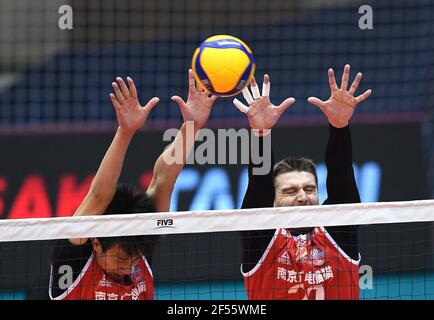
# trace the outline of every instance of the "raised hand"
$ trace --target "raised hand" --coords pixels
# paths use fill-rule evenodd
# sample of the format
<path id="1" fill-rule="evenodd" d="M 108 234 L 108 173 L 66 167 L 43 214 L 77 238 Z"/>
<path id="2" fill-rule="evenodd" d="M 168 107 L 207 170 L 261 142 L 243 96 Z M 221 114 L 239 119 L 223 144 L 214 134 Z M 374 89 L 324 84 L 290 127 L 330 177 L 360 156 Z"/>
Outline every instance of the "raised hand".
<path id="1" fill-rule="evenodd" d="M 139 102 L 137 95 L 137 90 L 133 81 L 129 76 L 127 78 L 129 89 L 121 77 L 116 77 L 117 83 L 113 81 L 112 85 L 116 95 L 111 93 L 110 96 L 112 103 L 115 109 L 120 128 L 125 131 L 131 133 L 135 133 L 136 130 L 143 126 L 151 110 L 159 101 L 159 99 L 155 97 L 150 100 L 146 105 L 142 107 Z"/>
<path id="2" fill-rule="evenodd" d="M 195 85 L 195 81 L 193 72 L 190 68 L 188 72 L 189 85 L 189 89 L 187 103 L 181 97 L 177 96 L 173 96 L 171 99 L 179 105 L 184 121 L 193 121 L 196 129 L 199 129 L 203 127 L 208 119 L 211 111 L 212 106 L 216 100 L 217 96 L 208 97 L 208 93 L 199 87 L 199 84 Z"/>
<path id="3" fill-rule="evenodd" d="M 266 73 L 263 80 L 262 95 L 261 97 L 257 83 L 254 77 L 251 83 L 251 89 L 253 94 L 253 98 L 246 86 L 243 90 L 243 95 L 249 105 L 248 107 L 235 98 L 233 101 L 234 105 L 241 111 L 246 113 L 251 129 L 264 131 L 272 128 L 285 110 L 295 102 L 295 98 L 288 98 L 278 106 L 273 105 L 269 99 L 270 85 L 270 81 L 269 77 Z"/>
<path id="4" fill-rule="evenodd" d="M 350 65 L 345 65 L 341 83 L 341 88 L 338 88 L 335 78 L 333 69 L 328 69 L 328 78 L 331 91 L 331 96 L 327 101 L 323 101 L 315 97 L 309 97 L 308 102 L 319 108 L 327 117 L 331 125 L 337 128 L 346 127 L 354 112 L 356 105 L 370 96 L 373 91 L 369 89 L 362 94 L 354 98 L 354 94 L 362 78 L 362 73 L 357 74 L 349 90 L 347 92 L 348 81 L 349 83 Z"/>

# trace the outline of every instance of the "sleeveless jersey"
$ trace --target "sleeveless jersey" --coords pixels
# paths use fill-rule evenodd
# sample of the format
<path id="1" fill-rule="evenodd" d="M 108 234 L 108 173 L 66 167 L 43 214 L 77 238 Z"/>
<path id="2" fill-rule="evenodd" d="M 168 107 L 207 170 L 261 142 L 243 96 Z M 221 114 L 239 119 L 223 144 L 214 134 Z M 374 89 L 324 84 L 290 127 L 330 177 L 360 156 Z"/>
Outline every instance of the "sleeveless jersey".
<path id="1" fill-rule="evenodd" d="M 50 298 L 56 300 L 153 300 L 153 274 L 146 259 L 143 255 L 138 265 L 133 267 L 131 274 L 132 285 L 122 285 L 115 282 L 105 275 L 101 267 L 97 264 L 96 260 L 92 254 L 78 277 L 72 285 L 61 295 L 57 297 L 52 297 L 52 285 L 50 280 Z"/>
<path id="2" fill-rule="evenodd" d="M 248 297 L 251 300 L 262 300 L 275 299 L 296 300 L 351 299 L 359 299 L 359 277 L 358 269 L 360 260 L 352 260 L 337 244 L 324 228 L 318 226 L 310 233 L 293 237 L 287 229 L 277 229 L 273 237 L 259 262 L 250 272 L 244 273 L 241 268 Z"/>

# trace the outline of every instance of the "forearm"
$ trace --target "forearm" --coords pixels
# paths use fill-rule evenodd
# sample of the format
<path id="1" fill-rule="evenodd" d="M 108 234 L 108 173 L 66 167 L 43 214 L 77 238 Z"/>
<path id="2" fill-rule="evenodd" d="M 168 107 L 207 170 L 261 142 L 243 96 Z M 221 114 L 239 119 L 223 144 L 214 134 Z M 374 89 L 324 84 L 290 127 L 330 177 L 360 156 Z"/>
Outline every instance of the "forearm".
<path id="1" fill-rule="evenodd" d="M 170 206 L 170 197 L 177 179 L 184 166 L 189 155 L 192 149 L 197 135 L 200 130 L 200 128 L 193 125 L 193 122 L 184 122 L 184 123 L 176 135 L 174 140 L 164 152 L 160 155 L 155 164 L 153 171 L 153 177 L 147 192 L 154 200 L 157 211 L 168 211 Z"/>
<path id="2" fill-rule="evenodd" d="M 89 191 L 86 197 L 74 215 L 78 216 L 89 215 L 102 214 L 111 201 L 116 189 L 116 187 L 121 172 L 127 149 L 134 133 L 122 130 L 119 126 L 112 142 L 105 155 L 93 180 Z M 86 208 L 90 210 L 82 210 Z"/>
<path id="3" fill-rule="evenodd" d="M 154 167 L 154 175 L 160 179 L 174 184 L 179 174 L 183 168 L 194 144 L 196 136 L 201 128 L 194 126 L 193 122 L 184 122 L 177 134 L 174 140 L 164 152 L 159 157 Z M 169 162 L 168 159 L 175 159 L 175 162 Z"/>
<path id="4" fill-rule="evenodd" d="M 335 128 L 330 125 L 330 133 L 326 153 L 326 163 L 328 171 L 327 183 L 328 198 L 324 204 L 357 203 L 360 199 L 355 180 L 352 164 L 353 163 L 350 130 L 348 126 L 340 129 Z M 340 248 L 354 260 L 358 260 L 358 226 L 350 225 L 348 226 L 337 226 L 327 227 L 326 229 L 334 240 L 339 244 Z"/>
<path id="5" fill-rule="evenodd" d="M 360 199 L 354 175 L 353 166 L 351 135 L 349 126 L 338 129 L 329 124 L 329 139 L 326 151 L 325 160 L 328 172 L 327 179 L 327 186 L 328 198 L 326 203 L 330 204 L 347 203 L 355 203 L 360 202 Z"/>
<path id="6" fill-rule="evenodd" d="M 271 153 L 270 157 L 271 161 L 270 169 L 268 173 L 264 175 L 257 175 L 253 174 L 253 170 L 257 165 L 253 163 L 251 154 L 249 158 L 248 175 L 248 186 L 243 200 L 242 209 L 251 208 L 272 207 L 274 202 L 275 193 L 273 177 L 274 158 L 273 154 L 272 147 L 270 147 Z M 264 137 L 259 137 L 253 136 L 252 139 L 255 139 L 254 143 L 259 143 L 259 152 L 263 154 L 264 150 L 263 148 L 264 144 Z M 264 156 L 264 159 L 268 158 Z"/>
<path id="7" fill-rule="evenodd" d="M 253 162 L 251 156 L 249 157 L 248 178 L 248 186 L 243 200 L 242 207 L 243 209 L 252 208 L 273 207 L 274 202 L 275 192 L 273 177 L 274 158 L 272 148 L 270 148 L 271 152 L 270 158 L 271 160 L 271 164 L 269 172 L 264 175 L 257 175 L 253 174 L 253 169 L 257 166 Z M 243 249 L 243 271 L 246 272 L 252 270 L 261 257 L 272 237 L 275 232 L 272 230 L 258 230 L 254 231 L 247 231 L 241 232 L 242 245 Z M 253 137 L 255 143 L 259 143 L 259 152 L 263 154 L 264 137 Z"/>

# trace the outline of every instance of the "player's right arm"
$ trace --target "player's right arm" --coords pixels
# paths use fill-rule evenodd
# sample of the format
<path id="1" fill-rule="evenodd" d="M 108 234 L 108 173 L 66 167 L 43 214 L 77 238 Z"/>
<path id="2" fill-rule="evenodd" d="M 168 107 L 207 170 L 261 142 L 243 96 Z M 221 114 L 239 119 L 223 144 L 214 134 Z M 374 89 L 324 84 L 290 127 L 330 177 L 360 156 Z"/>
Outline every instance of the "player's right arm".
<path id="1" fill-rule="evenodd" d="M 195 83 L 193 72 L 190 68 L 188 72 L 189 88 L 187 102 L 177 95 L 171 98 L 179 105 L 184 121 L 174 140 L 159 157 L 154 166 L 152 180 L 146 192 L 149 197 L 153 199 L 156 210 L 162 212 L 167 212 L 170 208 L 170 200 L 176 180 L 184 166 L 193 146 L 200 129 L 204 126 L 208 119 L 213 105 L 218 96 L 209 96 L 199 85 Z M 176 161 L 172 160 L 176 157 Z"/>
<path id="2" fill-rule="evenodd" d="M 110 94 L 111 101 L 115 109 L 119 125 L 114 138 L 105 154 L 86 196 L 74 214 L 74 216 L 82 216 L 103 214 L 112 200 L 122 168 L 128 146 L 135 133 L 145 122 L 151 109 L 158 103 L 158 98 L 153 98 L 143 107 L 139 104 L 136 88 L 132 79 L 128 78 L 129 88 L 121 78 L 117 78 L 117 82 L 112 84 L 116 95 Z M 51 272 L 50 277 L 50 298 L 60 297 L 67 289 L 71 289 L 71 286 L 81 273 L 92 253 L 92 244 L 85 238 L 57 240 L 53 246 L 50 255 Z"/>
<path id="3" fill-rule="evenodd" d="M 362 78 L 362 74 L 358 73 L 349 89 L 348 86 L 350 71 L 350 65 L 345 65 L 340 88 L 337 85 L 333 69 L 328 69 L 328 77 L 331 94 L 330 98 L 326 101 L 322 101 L 315 97 L 309 97 L 308 102 L 319 108 L 326 116 L 329 122 L 329 139 L 326 151 L 326 165 L 328 170 L 327 185 L 328 198 L 324 204 L 356 203 L 360 201 L 352 165 L 352 149 L 349 122 L 355 111 L 357 104 L 369 97 L 372 91 L 368 90 L 358 96 L 354 96 L 357 89 Z"/>
<path id="4" fill-rule="evenodd" d="M 254 142 L 259 144 L 261 154 L 264 142 L 265 136 L 271 133 L 272 128 L 286 109 L 296 101 L 292 98 L 286 99 L 283 103 L 278 106 L 273 105 L 269 99 L 270 83 L 269 75 L 265 75 L 263 80 L 262 97 L 259 91 L 258 85 L 253 78 L 251 87 L 253 98 L 246 87 L 243 91 L 243 95 L 249 105 L 248 107 L 235 98 L 234 103 L 238 109 L 246 114 L 251 128 L 254 134 L 252 138 L 256 140 Z M 273 172 L 274 160 L 273 153 L 271 150 L 271 164 L 269 172 L 264 175 L 255 175 L 253 171 L 256 165 L 249 156 L 248 179 L 248 187 L 242 205 L 242 209 L 252 208 L 273 207 L 275 192 L 273 177 Z M 247 272 L 253 268 L 259 261 L 274 234 L 274 230 L 261 230 L 257 231 L 248 231 L 242 232 L 243 260 L 243 271 Z M 269 143 L 272 143 L 270 138 Z"/>
<path id="5" fill-rule="evenodd" d="M 112 85 L 116 95 L 110 94 L 111 100 L 116 113 L 119 125 L 114 138 L 105 155 L 92 182 L 89 190 L 83 201 L 75 212 L 73 216 L 102 215 L 112 200 L 122 168 L 127 149 L 136 131 L 143 126 L 152 108 L 158 103 L 159 99 L 155 97 L 150 100 L 146 105 L 142 107 L 139 102 L 135 85 L 132 79 L 128 77 L 129 89 L 122 79 L 118 77 L 117 82 L 113 82 Z M 88 240 L 83 238 L 81 239 L 70 239 L 70 242 L 77 245 L 82 244 Z"/>

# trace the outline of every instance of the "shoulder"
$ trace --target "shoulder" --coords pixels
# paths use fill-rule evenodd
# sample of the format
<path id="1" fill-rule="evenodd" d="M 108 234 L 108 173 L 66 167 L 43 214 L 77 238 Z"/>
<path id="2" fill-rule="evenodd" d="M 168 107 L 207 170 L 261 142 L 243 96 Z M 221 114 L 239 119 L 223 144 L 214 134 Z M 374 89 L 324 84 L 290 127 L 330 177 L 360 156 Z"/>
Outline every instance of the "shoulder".
<path id="1" fill-rule="evenodd" d="M 71 288 L 85 268 L 87 263 L 92 255 L 92 247 L 89 240 L 86 244 L 80 245 L 74 245 L 69 242 L 69 240 L 59 240 L 53 245 L 50 257 L 50 266 L 51 268 L 50 273 L 49 294 L 51 298 L 55 297 L 59 297 L 63 295 L 65 291 Z"/>
<path id="2" fill-rule="evenodd" d="M 337 226 L 327 227 L 327 229 L 323 228 L 325 233 L 327 237 L 333 244 L 343 255 L 348 257 L 353 260 L 359 260 L 358 239 L 358 226 L 351 225 L 349 226 Z"/>
<path id="3" fill-rule="evenodd" d="M 71 243 L 68 239 L 64 239 L 60 240 L 57 240 L 54 244 L 51 250 L 50 256 L 50 260 L 51 264 L 53 264 L 61 261 L 65 262 L 69 260 L 70 261 L 75 260 L 88 259 L 92 252 L 92 247 L 90 241 L 88 241 L 82 245 L 75 245 Z"/>

